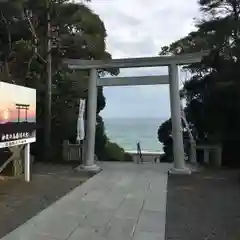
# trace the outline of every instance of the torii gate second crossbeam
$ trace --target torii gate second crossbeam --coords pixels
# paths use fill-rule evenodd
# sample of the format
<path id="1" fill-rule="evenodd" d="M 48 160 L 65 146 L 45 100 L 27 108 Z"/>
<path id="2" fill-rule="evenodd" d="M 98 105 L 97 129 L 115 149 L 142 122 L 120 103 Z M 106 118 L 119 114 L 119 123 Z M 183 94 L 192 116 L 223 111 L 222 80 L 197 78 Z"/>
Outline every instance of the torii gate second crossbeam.
<path id="1" fill-rule="evenodd" d="M 96 121 L 97 95 L 97 86 L 111 86 L 132 85 L 165 84 L 169 83 L 170 87 L 170 100 L 172 124 L 173 150 L 174 160 L 174 167 L 171 171 L 171 173 L 184 174 L 190 174 L 191 172 L 185 165 L 181 118 L 181 104 L 179 90 L 179 86 L 178 65 L 186 65 L 194 63 L 201 62 L 203 57 L 210 53 L 207 51 L 202 52 L 191 54 L 185 54 L 174 56 L 164 56 L 145 58 L 132 58 L 124 59 L 102 60 L 90 60 L 68 59 L 64 61 L 71 69 L 80 70 L 90 70 L 90 76 L 88 86 L 88 99 L 87 112 L 88 120 L 86 134 L 87 141 L 86 148 L 86 153 L 84 167 L 87 170 L 97 171 L 99 168 L 96 164 L 94 158 L 95 141 Z M 168 66 L 169 76 L 130 77 L 124 78 L 118 77 L 104 78 L 100 78 L 99 79 L 97 69 L 122 68 L 151 67 L 157 67 L 160 66 Z"/>

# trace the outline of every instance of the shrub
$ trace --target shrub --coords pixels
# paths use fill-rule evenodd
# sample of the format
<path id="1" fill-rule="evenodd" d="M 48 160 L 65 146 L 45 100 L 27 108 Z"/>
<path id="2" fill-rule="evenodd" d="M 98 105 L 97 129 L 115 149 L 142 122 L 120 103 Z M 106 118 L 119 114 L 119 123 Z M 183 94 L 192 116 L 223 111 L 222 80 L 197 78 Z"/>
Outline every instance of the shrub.
<path id="1" fill-rule="evenodd" d="M 132 156 L 129 154 L 124 152 L 124 149 L 119 146 L 118 144 L 108 141 L 106 145 L 105 146 L 104 150 L 102 152 L 102 156 L 101 160 L 108 161 L 125 161 L 129 162 L 133 161 Z"/>
<path id="2" fill-rule="evenodd" d="M 129 162 L 133 162 L 133 158 L 131 154 L 128 153 L 124 153 L 124 161 Z"/>
<path id="3" fill-rule="evenodd" d="M 118 144 L 114 143 L 113 143 L 109 141 L 106 145 L 105 150 L 105 160 L 108 161 L 124 161 L 124 149 L 121 148 Z"/>
<path id="4" fill-rule="evenodd" d="M 160 162 L 165 163 L 172 163 L 173 161 L 173 157 L 171 155 L 167 155 L 166 153 L 161 157 Z"/>

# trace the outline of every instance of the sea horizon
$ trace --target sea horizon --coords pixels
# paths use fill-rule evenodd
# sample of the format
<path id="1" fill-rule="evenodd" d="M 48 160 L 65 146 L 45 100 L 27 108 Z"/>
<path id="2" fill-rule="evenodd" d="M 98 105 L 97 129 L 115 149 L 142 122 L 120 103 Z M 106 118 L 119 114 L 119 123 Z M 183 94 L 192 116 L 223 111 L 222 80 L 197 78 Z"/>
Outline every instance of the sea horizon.
<path id="1" fill-rule="evenodd" d="M 144 116 L 136 117 L 126 117 L 128 116 L 124 117 L 108 117 L 110 116 L 106 117 L 102 116 L 103 119 L 149 119 L 160 120 L 164 120 L 164 121 L 168 119 L 168 117 L 142 117 Z"/>
<path id="2" fill-rule="evenodd" d="M 157 136 L 157 132 L 159 127 L 163 122 L 167 120 L 167 118 L 159 118 L 153 117 L 149 118 L 143 117 L 104 117 L 103 120 L 104 120 L 106 133 L 110 141 L 117 143 L 121 147 L 126 151 L 136 151 L 137 147 L 136 148 L 137 142 L 140 142 L 141 150 L 147 152 L 163 152 L 162 145 L 158 140 Z"/>

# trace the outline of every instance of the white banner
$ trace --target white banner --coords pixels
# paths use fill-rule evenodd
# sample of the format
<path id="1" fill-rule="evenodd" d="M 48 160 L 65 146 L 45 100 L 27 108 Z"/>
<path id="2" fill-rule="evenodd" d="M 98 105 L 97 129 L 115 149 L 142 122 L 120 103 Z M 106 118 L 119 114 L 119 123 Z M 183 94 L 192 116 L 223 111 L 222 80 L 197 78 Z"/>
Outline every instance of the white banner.
<path id="1" fill-rule="evenodd" d="M 76 137 L 77 142 L 78 142 L 84 139 L 85 137 L 84 120 L 85 104 L 86 100 L 84 99 L 80 99 L 79 106 L 79 113 L 77 123 L 77 139 Z"/>

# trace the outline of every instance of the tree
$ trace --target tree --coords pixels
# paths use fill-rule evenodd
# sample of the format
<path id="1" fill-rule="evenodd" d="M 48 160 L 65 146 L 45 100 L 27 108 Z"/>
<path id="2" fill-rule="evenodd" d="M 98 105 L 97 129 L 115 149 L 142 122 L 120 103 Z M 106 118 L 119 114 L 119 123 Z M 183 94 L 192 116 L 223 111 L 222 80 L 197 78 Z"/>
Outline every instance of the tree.
<path id="1" fill-rule="evenodd" d="M 173 160 L 173 141 L 171 133 L 172 133 L 172 126 L 171 119 L 170 119 L 166 121 L 159 127 L 157 134 L 158 134 L 158 139 L 163 145 L 163 150 L 165 153 L 165 161 L 170 162 L 174 161 Z"/>
<path id="2" fill-rule="evenodd" d="M 87 98 L 87 83 L 89 75 L 89 71 L 72 71 L 62 64 L 62 58 L 101 59 L 107 59 L 112 57 L 106 50 L 105 38 L 107 36 L 105 27 L 99 16 L 82 3 L 73 3 L 66 0 L 49 0 L 50 5 L 51 23 L 51 31 L 53 46 L 51 54 L 52 54 L 52 137 L 53 144 L 52 153 L 55 156 L 61 152 L 61 143 L 63 139 L 70 139 L 76 137 L 76 124 L 78 111 L 79 97 Z M 37 142 L 34 147 L 33 151 L 36 156 L 41 159 L 44 121 L 44 101 L 46 94 L 46 82 L 45 78 L 46 60 L 46 53 L 45 49 L 47 38 L 46 31 L 47 27 L 46 6 L 45 1 L 39 0 L 14 0 L 0 3 L 0 52 L 1 80 L 35 88 L 37 89 Z M 97 114 L 105 107 L 105 99 L 101 88 L 98 89 L 98 107 Z M 101 76 L 106 71 L 117 75 L 118 69 L 116 69 L 98 71 Z M 100 131 L 104 138 L 104 131 Z"/>
<path id="3" fill-rule="evenodd" d="M 185 83 L 182 92 L 187 103 L 185 110 L 187 118 L 191 125 L 192 129 L 196 134 L 197 141 L 202 142 L 221 142 L 223 149 L 223 157 L 224 163 L 229 165 L 240 164 L 236 147 L 240 141 L 239 135 L 240 131 L 239 123 L 240 117 L 239 113 L 240 107 L 239 77 L 240 73 L 239 64 L 240 42 L 239 29 L 240 23 L 239 19 L 240 9 L 240 0 L 199 0 L 200 10 L 204 13 L 205 18 L 198 21 L 197 25 L 197 31 L 191 33 L 186 37 L 175 42 L 168 46 L 162 48 L 162 54 L 174 54 L 189 53 L 208 49 L 212 49 L 210 56 L 204 59 L 202 63 L 189 65 L 185 69 L 191 72 L 191 77 Z"/>

